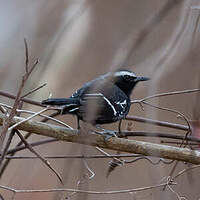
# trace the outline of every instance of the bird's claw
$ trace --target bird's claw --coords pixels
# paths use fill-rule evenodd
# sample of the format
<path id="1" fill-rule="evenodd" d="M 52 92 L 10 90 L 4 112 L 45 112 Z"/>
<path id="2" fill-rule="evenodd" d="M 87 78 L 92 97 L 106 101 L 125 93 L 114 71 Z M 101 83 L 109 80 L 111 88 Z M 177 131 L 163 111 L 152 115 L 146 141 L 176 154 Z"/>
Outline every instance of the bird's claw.
<path id="1" fill-rule="evenodd" d="M 100 132 L 96 131 L 95 132 L 95 133 L 100 135 L 103 136 L 104 136 L 105 141 L 106 141 L 112 137 L 117 137 L 117 132 L 115 131 L 109 130 L 105 130 L 104 128 L 104 130 Z"/>

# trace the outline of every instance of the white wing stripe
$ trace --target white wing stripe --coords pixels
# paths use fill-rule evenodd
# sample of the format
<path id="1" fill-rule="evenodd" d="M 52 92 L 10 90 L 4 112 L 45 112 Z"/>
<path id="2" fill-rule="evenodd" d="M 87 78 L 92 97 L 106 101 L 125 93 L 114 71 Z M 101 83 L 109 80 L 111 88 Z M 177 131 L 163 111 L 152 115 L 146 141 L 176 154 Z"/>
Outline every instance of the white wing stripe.
<path id="1" fill-rule="evenodd" d="M 124 102 L 117 102 L 116 104 L 120 105 L 123 109 L 126 104 L 126 100 L 122 101 Z"/>
<path id="2" fill-rule="evenodd" d="M 116 109 L 115 108 L 107 98 L 101 93 L 94 93 L 92 94 L 84 94 L 87 96 L 94 96 L 99 97 L 97 96 L 103 97 L 103 98 L 108 104 L 108 106 L 109 104 L 112 109 L 115 116 L 117 115 Z"/>
<path id="3" fill-rule="evenodd" d="M 75 106 L 78 104 L 65 104 L 64 107 Z"/>
<path id="4" fill-rule="evenodd" d="M 105 101 L 106 99 L 106 102 L 110 105 L 113 110 L 115 117 L 117 113 L 115 109 L 115 108 L 108 99 L 104 96 L 103 97 Z"/>
<path id="5" fill-rule="evenodd" d="M 101 97 L 105 96 L 101 93 L 92 93 L 90 94 L 85 94 L 85 96 L 103 96 Z"/>
<path id="6" fill-rule="evenodd" d="M 80 108 L 75 108 L 68 111 L 71 112 L 72 112 Z"/>

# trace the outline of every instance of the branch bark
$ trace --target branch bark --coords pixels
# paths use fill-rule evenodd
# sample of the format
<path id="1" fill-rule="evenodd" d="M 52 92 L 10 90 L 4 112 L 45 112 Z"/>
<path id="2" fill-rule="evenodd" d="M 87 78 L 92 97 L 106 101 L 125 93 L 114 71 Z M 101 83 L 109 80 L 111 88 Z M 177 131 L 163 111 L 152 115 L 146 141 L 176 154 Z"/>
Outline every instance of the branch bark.
<path id="1" fill-rule="evenodd" d="M 96 146 L 113 150 L 124 152 L 135 153 L 150 156 L 160 157 L 175 160 L 183 161 L 195 164 L 200 164 L 200 151 L 191 150 L 187 148 L 181 148 L 164 145 L 147 142 L 133 140 L 118 138 L 113 137 L 106 141 L 103 136 L 100 136 L 95 134 L 81 133 L 79 134 L 77 130 L 73 130 L 63 127 L 45 123 L 30 120 L 23 123 L 16 127 L 17 129 L 34 133 L 35 134 L 56 138 L 56 139 L 75 143 L 86 144 L 92 146 Z M 25 119 L 24 118 L 18 117 L 14 117 L 12 121 L 11 125 L 19 122 Z M 5 116 L 0 113 L 0 125 L 2 125 L 5 118 Z"/>

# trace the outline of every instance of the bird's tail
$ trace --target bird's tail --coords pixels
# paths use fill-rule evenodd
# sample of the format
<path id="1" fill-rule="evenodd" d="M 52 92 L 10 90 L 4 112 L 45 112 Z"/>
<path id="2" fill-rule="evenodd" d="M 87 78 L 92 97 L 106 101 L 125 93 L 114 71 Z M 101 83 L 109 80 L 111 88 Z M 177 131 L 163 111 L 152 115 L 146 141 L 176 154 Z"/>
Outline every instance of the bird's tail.
<path id="1" fill-rule="evenodd" d="M 80 104 L 80 100 L 77 98 L 48 98 L 50 99 L 43 100 L 41 103 L 41 104 L 46 105 L 58 106 L 62 106 L 62 110 L 61 114 L 65 114 L 70 113 L 72 114 L 79 109 Z"/>
<path id="2" fill-rule="evenodd" d="M 60 106 L 68 104 L 75 104 L 78 102 L 73 98 L 48 98 L 50 99 L 43 100 L 41 103 L 44 105 L 51 105 Z"/>

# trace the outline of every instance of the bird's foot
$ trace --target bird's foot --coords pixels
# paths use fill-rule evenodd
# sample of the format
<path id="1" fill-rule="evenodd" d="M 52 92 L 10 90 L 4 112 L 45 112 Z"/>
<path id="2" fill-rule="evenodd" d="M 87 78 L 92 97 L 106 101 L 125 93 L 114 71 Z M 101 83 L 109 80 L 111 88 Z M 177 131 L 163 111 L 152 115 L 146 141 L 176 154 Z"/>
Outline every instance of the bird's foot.
<path id="1" fill-rule="evenodd" d="M 117 132 L 116 131 L 104 129 L 100 127 L 96 127 L 102 131 L 98 132 L 100 131 L 95 131 L 96 134 L 104 136 L 105 141 L 106 141 L 112 137 L 117 137 Z"/>

